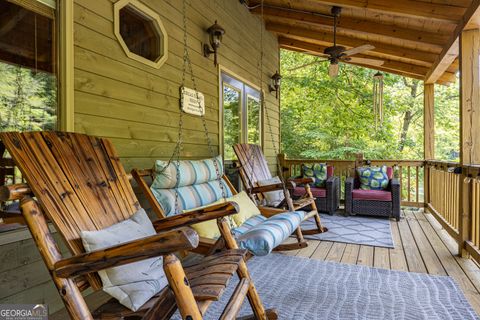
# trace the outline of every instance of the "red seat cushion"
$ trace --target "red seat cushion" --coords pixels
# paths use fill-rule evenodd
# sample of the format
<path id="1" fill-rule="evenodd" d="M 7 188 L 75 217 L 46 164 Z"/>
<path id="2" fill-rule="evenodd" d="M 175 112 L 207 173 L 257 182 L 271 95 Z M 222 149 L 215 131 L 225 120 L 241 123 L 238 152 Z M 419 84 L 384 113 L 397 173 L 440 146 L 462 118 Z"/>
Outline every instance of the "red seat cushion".
<path id="1" fill-rule="evenodd" d="M 392 196 L 390 191 L 378 190 L 370 190 L 354 189 L 352 192 L 352 198 L 355 200 L 364 200 L 383 201 L 392 201 Z"/>
<path id="2" fill-rule="evenodd" d="M 310 187 L 313 197 L 318 198 L 325 198 L 326 196 L 326 188 Z M 300 186 L 296 186 L 292 195 L 297 197 L 302 196 L 305 194 L 305 187 Z"/>

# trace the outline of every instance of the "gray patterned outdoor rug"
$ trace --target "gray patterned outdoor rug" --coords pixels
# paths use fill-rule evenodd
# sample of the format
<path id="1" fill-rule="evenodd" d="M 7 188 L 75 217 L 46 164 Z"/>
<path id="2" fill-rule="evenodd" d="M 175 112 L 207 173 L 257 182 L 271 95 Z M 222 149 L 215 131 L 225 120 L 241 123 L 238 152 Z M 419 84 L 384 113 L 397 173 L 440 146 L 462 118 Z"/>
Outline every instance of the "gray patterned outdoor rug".
<path id="1" fill-rule="evenodd" d="M 394 248 L 394 244 L 392 238 L 390 221 L 388 218 L 380 217 L 350 216 L 320 214 L 321 218 L 322 224 L 328 228 L 328 232 L 312 235 L 304 235 L 306 239 L 322 240 L 347 243 L 376 246 L 381 247 Z M 316 227 L 314 220 L 312 218 L 302 223 L 302 229 L 312 229 Z"/>
<path id="2" fill-rule="evenodd" d="M 479 319 L 454 280 L 447 276 L 438 276 L 381 269 L 322 261 L 276 254 L 271 254 L 264 257 L 254 257 L 248 263 L 250 272 L 262 299 L 267 308 L 276 308 L 279 314 L 279 319 L 340 319 L 344 320 L 363 319 L 367 320 L 402 319 L 457 319 L 462 320 Z M 227 302 L 238 280 L 233 278 L 220 301 L 212 304 L 204 319 L 217 319 Z M 244 316 L 252 313 L 249 304 L 245 302 L 239 316 Z"/>

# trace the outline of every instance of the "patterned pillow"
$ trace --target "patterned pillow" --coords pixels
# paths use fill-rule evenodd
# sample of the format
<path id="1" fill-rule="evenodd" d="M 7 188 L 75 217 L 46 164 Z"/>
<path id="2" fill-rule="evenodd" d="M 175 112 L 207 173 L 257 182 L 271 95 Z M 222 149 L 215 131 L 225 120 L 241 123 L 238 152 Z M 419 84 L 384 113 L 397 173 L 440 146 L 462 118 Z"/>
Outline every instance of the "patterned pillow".
<path id="1" fill-rule="evenodd" d="M 359 178 L 360 182 L 360 189 L 367 190 L 383 190 L 387 189 L 389 181 L 387 173 L 387 169 L 386 165 L 381 167 L 363 167 L 357 168 L 357 174 Z"/>
<path id="2" fill-rule="evenodd" d="M 327 178 L 327 165 L 322 163 L 316 163 L 311 166 L 303 165 L 302 166 L 302 176 L 306 178 L 314 178 L 315 182 L 312 184 L 316 187 L 320 187 L 321 188 L 325 187 Z"/>

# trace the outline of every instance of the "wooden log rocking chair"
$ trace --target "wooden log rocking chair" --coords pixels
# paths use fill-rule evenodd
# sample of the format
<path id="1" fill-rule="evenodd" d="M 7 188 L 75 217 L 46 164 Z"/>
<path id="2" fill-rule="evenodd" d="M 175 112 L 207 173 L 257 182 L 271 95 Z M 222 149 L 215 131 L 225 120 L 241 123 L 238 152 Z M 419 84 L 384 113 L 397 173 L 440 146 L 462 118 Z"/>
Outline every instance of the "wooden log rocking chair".
<path id="1" fill-rule="evenodd" d="M 224 203 L 210 208 L 168 218 L 152 223 L 157 233 L 152 236 L 96 251 L 85 253 L 80 236 L 82 230 L 99 230 L 130 218 L 140 207 L 126 174 L 111 143 L 107 140 L 81 134 L 57 132 L 40 132 L 20 133 L 0 133 L 0 138 L 22 173 L 28 185 L 2 187 L 1 194 L 3 200 L 20 200 L 22 213 L 68 312 L 72 319 L 169 319 L 178 308 L 183 319 L 200 319 L 212 302 L 218 300 L 233 275 L 237 273 L 240 280 L 222 314 L 220 319 L 231 319 L 235 318 L 246 296 L 254 312 L 250 319 L 277 319 L 275 310 L 265 310 L 250 276 L 244 258 L 246 251 L 237 248 L 233 237 L 225 237 L 225 245 L 229 249 L 207 257 L 197 264 L 184 268 L 173 252 L 190 250 L 198 246 L 198 236 L 188 225 L 216 218 L 220 229 L 229 230 L 225 217 L 237 211 L 232 203 Z M 112 299 L 92 312 L 88 307 L 81 292 L 89 287 L 97 290 L 103 287 L 97 271 L 163 255 L 163 267 L 169 284 L 136 311 L 132 311 Z M 62 236 L 72 256 L 66 258 L 62 256 L 47 224 L 47 216 Z"/>
<path id="2" fill-rule="evenodd" d="M 265 204 L 265 210 L 272 212 L 276 212 L 295 211 L 309 209 L 305 214 L 303 221 L 313 217 L 315 219 L 316 227 L 315 229 L 304 230 L 299 227 L 296 232 L 299 247 L 306 247 L 307 244 L 302 235 L 310 235 L 329 231 L 326 227 L 322 226 L 320 217 L 316 206 L 315 199 L 312 194 L 309 184 L 313 182 L 313 178 L 299 178 L 289 179 L 285 182 L 280 178 L 278 183 L 274 183 L 259 185 L 263 181 L 267 181 L 273 178 L 262 150 L 260 146 L 255 144 L 235 144 L 233 148 L 238 160 L 237 165 L 243 185 L 245 189 L 252 199 L 260 203 L 264 202 L 266 192 L 282 190 L 284 197 L 280 204 L 274 207 Z M 297 184 L 302 184 L 305 188 L 305 195 L 299 199 L 293 200 L 290 195 L 290 190 L 294 190 Z"/>

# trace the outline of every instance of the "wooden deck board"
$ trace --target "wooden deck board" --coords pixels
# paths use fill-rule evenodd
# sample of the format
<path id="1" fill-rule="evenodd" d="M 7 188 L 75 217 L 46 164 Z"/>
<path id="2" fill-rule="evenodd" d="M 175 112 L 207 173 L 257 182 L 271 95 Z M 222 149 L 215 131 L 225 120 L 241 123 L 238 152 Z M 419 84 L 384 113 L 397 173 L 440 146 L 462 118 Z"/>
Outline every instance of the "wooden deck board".
<path id="1" fill-rule="evenodd" d="M 416 243 L 420 252 L 425 265 L 429 274 L 447 275 L 447 274 L 438 257 L 436 253 L 430 244 L 429 241 L 420 226 L 415 214 L 408 210 L 405 210 L 406 219 L 408 223 L 414 237 Z"/>
<path id="2" fill-rule="evenodd" d="M 435 219 L 422 211 L 404 210 L 404 217 L 398 222 L 391 220 L 392 232 L 395 248 L 391 249 L 362 245 L 348 244 L 325 241 L 309 241 L 309 247 L 294 252 L 294 255 L 315 259 L 362 265 L 395 270 L 451 276 L 458 284 L 476 312 L 480 315 L 480 268 L 470 259 L 458 257 L 456 243 Z"/>
<path id="3" fill-rule="evenodd" d="M 344 253 L 341 260 L 342 263 L 352 264 L 356 264 L 357 262 L 360 246 L 355 244 L 347 244 L 345 248 Z"/>
<path id="4" fill-rule="evenodd" d="M 390 265 L 392 270 L 408 271 L 408 267 L 401 237 L 400 236 L 398 225 L 397 223 L 392 223 L 392 235 L 395 247 L 394 249 L 389 249 L 390 261 Z"/>

